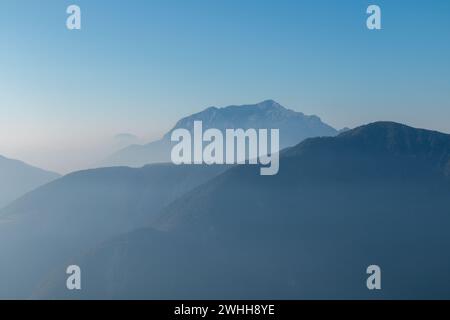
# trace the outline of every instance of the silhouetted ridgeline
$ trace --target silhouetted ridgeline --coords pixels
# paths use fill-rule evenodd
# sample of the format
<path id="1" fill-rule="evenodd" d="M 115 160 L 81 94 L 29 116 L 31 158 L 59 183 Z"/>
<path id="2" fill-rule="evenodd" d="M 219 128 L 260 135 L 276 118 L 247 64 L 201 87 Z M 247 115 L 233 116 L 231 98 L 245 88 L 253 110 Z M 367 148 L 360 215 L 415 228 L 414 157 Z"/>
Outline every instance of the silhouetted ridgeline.
<path id="1" fill-rule="evenodd" d="M 280 133 L 280 147 L 284 148 L 295 145 L 307 138 L 321 136 L 334 136 L 339 132 L 327 124 L 322 122 L 320 118 L 316 116 L 307 116 L 300 112 L 296 112 L 285 108 L 273 100 L 268 100 L 257 104 L 237 106 L 230 106 L 223 108 L 211 107 L 200 112 L 181 119 L 162 139 L 145 145 L 131 145 L 117 152 L 101 163 L 101 166 L 118 166 L 123 165 L 137 167 L 150 163 L 165 162 L 170 162 L 171 144 L 171 133 L 175 130 L 180 128 L 189 129 L 192 133 L 194 121 L 202 121 L 205 130 L 211 128 L 220 129 L 223 133 L 227 129 L 279 129 Z"/>
<path id="2" fill-rule="evenodd" d="M 122 235 L 104 243 L 77 261 L 84 271 L 84 286 L 82 291 L 74 293 L 65 290 L 65 276 L 54 274 L 36 293 L 35 297 L 84 298 L 210 299 L 215 298 L 251 299 L 350 298 L 450 298 L 450 232 L 450 185 L 449 174 L 450 136 L 436 132 L 416 129 L 395 123 L 379 122 L 351 130 L 336 137 L 310 139 L 282 153 L 280 171 L 276 176 L 264 177 L 259 175 L 258 168 L 250 166 L 235 167 L 188 192 L 167 206 L 149 227 Z M 366 267 L 377 263 L 382 269 L 382 290 L 374 292 L 366 289 Z"/>
<path id="3" fill-rule="evenodd" d="M 27 298 L 46 277 L 54 270 L 65 271 L 67 260 L 87 251 L 101 242 L 144 225 L 166 205 L 181 195 L 225 170 L 225 166 L 177 166 L 169 164 L 157 164 L 137 169 L 121 167 L 90 170 L 73 173 L 31 192 L 0 212 L 0 251 L 3 259 L 0 265 L 0 298 L 8 298 L 12 297 Z"/>
<path id="4" fill-rule="evenodd" d="M 0 156 L 0 209 L 7 205 L 14 200 L 22 196 L 26 193 L 59 177 L 59 175 L 55 173 L 46 171 L 29 165 L 17 160 L 10 159 Z"/>

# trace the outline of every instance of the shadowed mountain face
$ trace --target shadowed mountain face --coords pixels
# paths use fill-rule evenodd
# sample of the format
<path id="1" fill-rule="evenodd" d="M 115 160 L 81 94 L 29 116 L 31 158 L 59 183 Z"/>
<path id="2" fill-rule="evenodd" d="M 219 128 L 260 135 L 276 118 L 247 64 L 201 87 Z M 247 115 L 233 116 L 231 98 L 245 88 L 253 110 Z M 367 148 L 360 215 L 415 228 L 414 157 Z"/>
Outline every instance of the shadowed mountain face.
<path id="1" fill-rule="evenodd" d="M 432 131 L 420 130 L 393 123 L 381 122 L 350 130 L 336 137 L 310 139 L 281 153 L 280 173 L 275 176 L 260 176 L 258 168 L 250 166 L 234 167 L 171 203 L 153 224 L 153 228 L 136 231 L 107 242 L 77 262 L 86 276 L 83 291 L 74 294 L 64 289 L 64 278 L 55 274 L 37 293 L 38 297 L 194 299 L 199 298 L 251 299 L 334 298 L 450 298 L 450 266 L 450 136 Z M 366 268 L 374 263 L 382 269 L 382 290 L 374 292 L 366 288 Z"/>
<path id="2" fill-rule="evenodd" d="M 8 159 L 4 157 L 0 156 L 0 208 L 2 208 L 26 193 L 59 177 L 58 174 L 30 166 L 20 161 Z"/>
<path id="3" fill-rule="evenodd" d="M 68 258 L 87 251 L 92 247 L 104 240 L 144 225 L 165 206 L 183 194 L 224 171 L 226 167 L 212 166 L 178 166 L 166 164 L 148 166 L 138 169 L 123 167 L 98 169 L 79 172 L 71 174 L 38 189 L 19 199 L 6 208 L 0 211 L 0 251 L 2 255 L 2 262 L 0 266 L 0 297 L 29 297 L 34 287 L 41 282 L 51 270 L 60 268 L 64 271 L 64 264 Z"/>
<path id="4" fill-rule="evenodd" d="M 222 108 L 210 107 L 201 112 L 182 119 L 160 140 L 144 145 L 132 145 L 118 152 L 107 159 L 100 165 L 105 166 L 117 166 L 123 165 L 137 167 L 150 163 L 161 162 L 170 162 L 170 153 L 173 145 L 171 141 L 171 134 L 175 129 L 184 128 L 192 132 L 194 121 L 202 121 L 204 130 L 211 128 L 215 128 L 224 132 L 227 129 L 241 128 L 246 130 L 251 128 L 258 129 L 280 129 L 280 148 L 283 148 L 295 145 L 307 138 L 322 136 L 333 136 L 338 133 L 335 129 L 321 121 L 319 117 L 315 116 L 307 116 L 302 113 L 293 111 L 285 108 L 272 100 L 268 100 L 254 105 L 232 106 Z"/>

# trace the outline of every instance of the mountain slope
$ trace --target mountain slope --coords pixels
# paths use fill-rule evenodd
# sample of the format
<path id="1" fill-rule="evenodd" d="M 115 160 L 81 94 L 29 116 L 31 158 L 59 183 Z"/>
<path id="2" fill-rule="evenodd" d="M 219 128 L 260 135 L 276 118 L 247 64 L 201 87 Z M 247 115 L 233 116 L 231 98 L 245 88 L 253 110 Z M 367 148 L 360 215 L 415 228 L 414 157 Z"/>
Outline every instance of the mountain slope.
<path id="1" fill-rule="evenodd" d="M 170 204 L 153 225 L 154 229 L 139 230 L 109 241 L 78 261 L 89 277 L 83 292 L 76 293 L 79 298 L 156 298 L 184 299 L 205 298 L 245 299 L 356 298 L 368 299 L 387 298 L 450 298 L 450 266 L 450 183 L 449 174 L 450 136 L 436 132 L 416 129 L 394 123 L 380 122 L 354 129 L 333 138 L 312 138 L 282 153 L 279 174 L 275 176 L 260 176 L 258 168 L 238 165 Z M 38 291 L 38 297 L 71 297 L 69 292 L 62 290 L 63 280 L 55 277 Z M 382 291 L 369 291 L 366 287 L 366 268 L 374 263 L 382 268 Z"/>
<path id="2" fill-rule="evenodd" d="M 33 191 L 0 211 L 0 250 L 3 262 L 0 266 L 0 297 L 12 297 L 27 298 L 34 287 L 52 270 L 59 267 L 64 268 L 64 263 L 68 258 L 86 251 L 93 246 L 109 238 L 141 226 L 166 205 L 181 195 L 225 170 L 225 167 L 213 166 L 178 166 L 166 164 L 148 166 L 138 169 L 123 167 L 98 169 L 73 173 Z"/>
<path id="3" fill-rule="evenodd" d="M 0 208 L 1 208 L 28 192 L 38 187 L 58 178 L 58 174 L 40 169 L 26 164 L 20 161 L 10 159 L 0 156 Z"/>
<path id="4" fill-rule="evenodd" d="M 196 208 L 198 199 L 203 192 L 207 192 L 206 198 L 213 203 L 226 197 L 223 191 L 232 191 L 237 194 L 254 194 L 253 190 L 266 189 L 276 195 L 293 200 L 291 188 L 304 185 L 323 187 L 322 183 L 333 184 L 360 184 L 369 186 L 390 183 L 409 184 L 418 183 L 448 183 L 450 159 L 450 136 L 436 132 L 417 129 L 395 123 L 379 122 L 346 132 L 334 138 L 319 138 L 309 139 L 295 147 L 283 151 L 281 155 L 280 174 L 272 178 L 258 177 L 256 168 L 242 166 L 232 169 L 225 175 L 214 180 L 202 190 L 196 190 L 195 196 L 189 194 L 178 201 L 178 205 L 185 199 Z M 197 219 L 201 210 L 195 209 L 189 211 L 184 202 L 180 211 L 174 205 L 160 218 L 158 226 L 164 229 L 183 228 L 184 222 L 189 220 L 188 214 L 195 210 Z M 259 202 L 272 201 L 272 197 L 262 197 L 257 201 L 244 201 L 251 206 Z M 224 226 L 219 223 L 213 227 L 216 231 Z"/>
<path id="5" fill-rule="evenodd" d="M 309 137 L 324 136 L 333 136 L 337 134 L 336 130 L 330 126 L 322 122 L 318 116 L 307 116 L 302 113 L 289 110 L 272 100 L 268 100 L 257 104 L 238 106 L 230 106 L 223 108 L 210 107 L 201 112 L 189 116 L 178 121 L 174 128 L 164 135 L 163 139 L 144 145 L 132 145 L 116 153 L 103 162 L 101 166 L 117 166 L 124 165 L 138 167 L 148 163 L 163 162 L 170 162 L 170 152 L 172 145 L 170 139 L 172 131 L 179 128 L 185 128 L 192 132 L 194 121 L 202 121 L 204 130 L 211 128 L 216 128 L 223 131 L 227 129 L 239 128 L 246 129 L 252 128 L 257 129 L 268 129 L 273 128 L 280 129 L 280 148 L 292 146 Z"/>

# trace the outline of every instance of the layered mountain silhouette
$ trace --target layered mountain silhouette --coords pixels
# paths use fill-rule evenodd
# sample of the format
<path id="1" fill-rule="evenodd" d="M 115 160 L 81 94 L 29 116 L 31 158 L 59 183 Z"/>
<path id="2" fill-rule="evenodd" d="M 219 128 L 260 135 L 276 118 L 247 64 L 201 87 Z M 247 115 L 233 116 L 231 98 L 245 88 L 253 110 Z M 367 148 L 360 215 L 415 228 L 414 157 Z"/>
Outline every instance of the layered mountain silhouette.
<path id="1" fill-rule="evenodd" d="M 177 166 L 170 164 L 156 164 L 137 169 L 125 167 L 117 167 L 83 171 L 70 174 L 33 191 L 14 202 L 0 212 L 0 251 L 2 255 L 2 262 L 0 266 L 0 298 L 27 298 L 39 283 L 43 281 L 52 269 L 65 268 L 65 263 L 68 258 L 85 252 L 107 239 L 143 226 L 156 215 L 169 203 L 192 189 L 226 170 L 225 166 Z"/>
<path id="2" fill-rule="evenodd" d="M 247 165 L 234 167 L 181 196 L 163 209 L 157 219 L 148 220 L 148 227 L 122 235 L 104 243 L 82 257 L 72 260 L 82 267 L 84 277 L 84 290 L 74 293 L 65 289 L 64 275 L 53 274 L 35 293 L 37 298 L 213 299 L 301 299 L 320 298 L 324 299 L 433 298 L 450 298 L 450 266 L 450 135 L 418 129 L 391 122 L 378 122 L 341 133 L 338 137 L 311 138 L 281 153 L 279 174 L 275 176 L 259 176 L 259 168 Z M 369 291 L 366 286 L 366 268 L 370 265 L 380 265 L 382 272 L 382 291 Z"/>
<path id="3" fill-rule="evenodd" d="M 320 118 L 316 116 L 308 116 L 301 113 L 285 108 L 273 100 L 268 100 L 257 104 L 237 106 L 230 106 L 223 108 L 212 107 L 208 108 L 203 111 L 184 118 L 177 122 L 174 128 L 164 135 L 163 139 L 144 145 L 131 145 L 117 152 L 100 164 L 102 166 L 124 166 L 139 167 L 149 163 L 166 162 L 170 162 L 170 152 L 173 145 L 171 141 L 171 133 L 175 130 L 180 128 L 189 129 L 192 133 L 194 121 L 202 121 L 204 130 L 211 128 L 215 128 L 221 130 L 238 128 L 245 129 L 270 129 L 274 128 L 280 130 L 280 148 L 283 148 L 295 145 L 307 138 L 322 136 L 335 136 L 338 132 L 334 128 L 322 122 Z"/>
<path id="4" fill-rule="evenodd" d="M 59 177 L 58 174 L 40 169 L 29 165 L 17 160 L 10 159 L 0 156 L 0 209 L 28 192 Z"/>

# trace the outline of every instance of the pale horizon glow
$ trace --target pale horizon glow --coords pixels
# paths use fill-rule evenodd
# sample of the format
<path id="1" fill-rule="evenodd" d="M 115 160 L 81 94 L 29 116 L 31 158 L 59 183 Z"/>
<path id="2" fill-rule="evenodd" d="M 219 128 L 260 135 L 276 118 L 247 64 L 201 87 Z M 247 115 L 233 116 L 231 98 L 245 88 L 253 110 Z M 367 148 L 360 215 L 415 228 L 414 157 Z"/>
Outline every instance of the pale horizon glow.
<path id="1" fill-rule="evenodd" d="M 47 170 L 65 173 L 91 167 L 121 147 L 113 138 L 119 133 L 129 133 L 138 136 L 136 143 L 147 143 L 158 139 L 175 125 L 177 120 L 211 106 L 224 107 L 230 105 L 250 104 L 272 99 L 290 109 L 318 116 L 326 123 L 338 129 L 384 120 L 450 133 L 450 58 L 450 2 L 444 0 L 403 2 L 382 0 L 376 2 L 382 9 L 382 31 L 368 31 L 365 25 L 366 9 L 370 2 L 362 0 L 340 2 L 329 0 L 304 1 L 290 0 L 221 0 L 215 1 L 201 0 L 183 1 L 179 0 L 91 1 L 45 0 L 41 1 L 3 0 L 0 12 L 1 63 L 0 88 L 0 155 L 20 160 Z M 65 26 L 66 7 L 75 3 L 82 9 L 82 31 L 68 31 Z"/>

